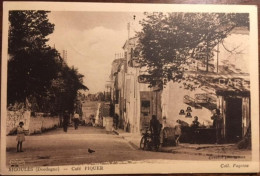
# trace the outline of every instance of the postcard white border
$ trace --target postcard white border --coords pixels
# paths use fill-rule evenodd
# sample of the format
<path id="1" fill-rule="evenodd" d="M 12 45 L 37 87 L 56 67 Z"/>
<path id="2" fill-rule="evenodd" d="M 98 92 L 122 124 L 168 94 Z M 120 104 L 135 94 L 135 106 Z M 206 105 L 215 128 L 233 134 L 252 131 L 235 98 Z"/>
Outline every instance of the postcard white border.
<path id="1" fill-rule="evenodd" d="M 251 5 L 188 5 L 184 4 L 180 5 L 168 4 L 146 4 L 116 3 L 89 3 L 67 2 L 3 2 L 3 24 L 2 57 L 2 71 L 1 94 L 1 128 L 1 164 L 2 174 L 19 174 L 24 175 L 47 174 L 97 174 L 148 173 L 236 173 L 259 172 L 259 83 L 258 79 L 259 75 L 258 65 L 258 49 L 257 16 L 257 6 Z M 36 172 L 36 168 L 33 168 L 33 171 L 13 172 L 8 172 L 5 162 L 6 158 L 5 148 L 6 144 L 6 132 L 5 128 L 6 120 L 6 105 L 7 99 L 6 95 L 7 89 L 7 58 L 8 24 L 8 10 L 39 10 L 62 11 L 83 11 L 124 12 L 162 11 L 163 12 L 223 12 L 250 13 L 250 68 L 251 100 L 252 148 L 252 161 L 197 161 L 181 160 L 171 161 L 167 164 L 141 164 L 107 165 L 103 165 L 104 169 L 100 171 L 96 170 L 75 171 L 71 171 L 71 166 L 59 166 L 59 172 Z M 248 164 L 250 167 L 236 168 L 221 168 L 221 164 Z M 82 165 L 82 168 L 89 165 Z"/>

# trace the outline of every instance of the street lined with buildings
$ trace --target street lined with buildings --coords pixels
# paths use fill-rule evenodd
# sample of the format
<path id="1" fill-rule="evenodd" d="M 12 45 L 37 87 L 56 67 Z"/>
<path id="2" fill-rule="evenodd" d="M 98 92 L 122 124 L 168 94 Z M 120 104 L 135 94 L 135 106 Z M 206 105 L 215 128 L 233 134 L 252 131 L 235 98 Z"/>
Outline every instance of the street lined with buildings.
<path id="1" fill-rule="evenodd" d="M 224 159 L 247 160 L 251 158 L 251 149 L 237 150 L 237 143 L 250 133 L 249 98 L 249 86 L 247 69 L 240 64 L 236 64 L 239 68 L 228 66 L 232 73 L 220 73 L 229 71 L 222 65 L 218 65 L 218 71 L 214 70 L 202 78 L 197 74 L 201 68 L 201 63 L 193 63 L 187 67 L 187 73 L 182 82 L 169 82 L 161 89 L 157 87 L 150 88 L 147 83 L 145 69 L 140 67 L 137 57 L 133 54 L 138 38 L 134 37 L 128 39 L 123 47 L 126 55 L 121 54 L 113 61 L 110 78 L 106 86 L 107 90 L 103 93 L 83 95 L 79 93 L 75 106 L 75 113 L 79 113 L 79 130 L 74 129 L 74 118 L 71 112 L 68 121 L 70 126 L 66 134 L 59 127 L 64 124 L 64 119 L 57 117 L 46 118 L 43 113 L 36 114 L 36 117 L 32 117 L 30 112 L 26 111 L 22 114 L 28 134 L 39 134 L 27 136 L 23 146 L 25 153 L 16 153 L 15 136 L 7 136 L 7 162 L 21 156 L 28 165 L 58 165 L 93 163 L 142 162 L 149 160 L 177 160 L 185 158 L 191 160 Z M 162 125 L 161 134 L 161 146 L 158 152 L 140 150 L 140 141 L 145 128 L 149 127 L 152 114 L 156 116 Z M 214 109 L 220 109 L 224 122 L 221 131 L 221 145 L 217 144 L 215 131 L 212 117 Z M 175 126 L 180 124 L 182 129 L 179 146 L 176 143 Z M 195 132 L 192 126 L 195 115 L 200 123 Z M 11 133 L 14 125 L 18 122 L 11 121 L 6 133 Z M 218 53 L 226 57 L 233 57 L 228 53 L 219 49 Z M 205 79 L 207 85 L 200 86 L 196 79 Z M 234 33 L 246 40 L 248 33 Z M 10 117 L 17 117 L 20 113 L 10 111 Z M 92 154 L 88 153 L 88 148 L 95 150 Z M 242 60 L 247 56 L 240 56 Z M 49 128 L 53 130 L 48 132 Z M 66 158 L 70 158 L 69 162 Z"/>
<path id="2" fill-rule="evenodd" d="M 67 132 L 65 133 L 62 128 L 55 128 L 40 134 L 26 136 L 26 140 L 23 144 L 24 152 L 16 152 L 16 136 L 7 136 L 6 140 L 7 146 L 6 150 L 7 166 L 10 166 L 11 161 L 22 159 L 26 166 L 46 166 L 69 165 L 92 164 L 96 163 L 103 164 L 123 164 L 146 163 L 154 163 L 156 162 L 167 163 L 185 159 L 194 160 L 209 160 L 216 161 L 225 159 L 226 160 L 250 160 L 251 156 L 251 150 L 238 150 L 234 144 L 221 145 L 209 144 L 194 144 L 182 143 L 177 146 L 169 146 L 161 147 L 158 152 L 152 151 L 147 151 L 140 149 L 141 133 L 130 133 L 123 130 L 125 129 L 115 129 L 113 124 L 106 124 L 105 119 L 104 121 L 100 121 L 99 117 L 113 119 L 113 117 L 109 117 L 109 105 L 101 101 L 92 101 L 86 100 L 82 105 L 82 111 L 85 123 L 76 130 L 72 120 Z M 97 121 L 92 124 L 90 119 L 93 115 Z M 89 154 L 89 149 L 96 151 Z"/>
<path id="3" fill-rule="evenodd" d="M 115 58 L 111 57 L 111 51 L 102 45 L 94 45 L 104 41 L 106 32 L 101 31 L 99 21 L 91 27 L 99 32 L 90 43 L 81 43 L 74 46 L 80 48 L 76 53 L 63 48 L 61 55 L 54 45 L 46 48 L 50 56 L 41 55 L 36 57 L 25 50 L 29 58 L 42 60 L 49 59 L 45 66 L 47 70 L 37 74 L 42 65 L 21 68 L 21 73 L 15 72 L 20 62 L 23 63 L 23 55 L 16 52 L 28 47 L 22 45 L 17 51 L 14 44 L 14 56 L 9 53 L 11 69 L 8 92 L 8 99 L 6 125 L 6 166 L 20 158 L 27 166 L 48 166 L 94 164 L 164 163 L 180 160 L 198 160 L 209 161 L 222 160 L 247 161 L 252 159 L 250 70 L 248 61 L 250 57 L 248 14 L 190 13 L 174 12 L 169 14 L 155 13 L 139 15 L 143 19 L 137 22 L 135 14 L 121 14 L 125 18 L 131 16 L 131 22 L 121 21 L 128 28 L 123 31 L 127 36 L 120 36 L 120 41 L 125 41 L 115 54 Z M 13 12 L 13 19 L 30 16 L 25 21 L 34 21 L 32 14 L 24 11 L 20 13 Z M 86 75 L 81 74 L 76 67 L 69 65 L 73 60 L 74 56 L 69 57 L 70 51 L 75 54 L 75 58 Z M 21 83 L 15 77 L 23 73 L 28 80 L 17 89 L 16 83 Z M 91 15 L 89 11 L 85 18 L 89 18 L 95 21 L 97 16 L 103 19 L 106 13 Z M 144 28 L 138 33 L 132 33 L 138 22 Z M 59 17 L 71 14 L 63 12 L 54 12 L 51 18 L 55 19 L 55 13 Z M 41 19 L 46 22 L 48 12 L 35 12 L 46 15 Z M 48 22 L 50 35 L 55 25 Z M 110 27 L 111 19 L 106 21 L 106 26 Z M 43 85 L 36 81 L 44 78 Z M 78 18 L 78 12 L 71 15 Z M 88 90 L 92 86 L 98 90 Z M 76 56 L 81 49 L 83 54 Z M 43 36 L 42 45 L 46 42 Z M 20 28 L 18 25 L 10 29 Z M 83 84 L 87 80 L 88 87 Z M 33 61 L 28 60 L 28 66 Z M 50 75 L 45 78 L 45 72 Z M 13 20 L 12 25 L 17 25 Z M 49 73 L 48 68 L 53 68 Z M 93 36 L 88 34 L 86 38 Z M 244 18 L 244 22 L 239 21 Z M 106 69 L 110 69 L 108 74 Z M 104 86 L 101 90 L 100 85 Z"/>
<path id="4" fill-rule="evenodd" d="M 194 58 L 190 58 L 181 66 L 180 70 L 183 71 L 183 77 L 180 79 L 173 80 L 160 87 L 160 82 L 151 87 L 149 81 L 150 77 L 146 67 L 141 67 L 141 59 L 136 53 L 138 49 L 139 37 L 129 37 L 126 41 L 123 47 L 125 53 L 123 57 L 120 53 L 112 63 L 110 81 L 111 83 L 106 86 L 110 86 L 111 101 L 115 108 L 114 114 L 119 114 L 119 127 L 131 133 L 140 133 L 145 127 L 149 126 L 152 115 L 156 115 L 162 125 L 162 131 L 164 128 L 166 134 L 174 137 L 173 133 L 169 131 L 179 124 L 183 127 L 183 133 L 180 138 L 180 142 L 191 143 L 194 137 L 198 139 L 197 143 L 237 143 L 250 133 L 250 92 L 249 69 L 246 61 L 249 57 L 248 52 L 248 47 L 249 33 L 248 28 L 235 28 L 228 37 L 223 40 L 222 44 L 217 45 L 212 52 L 214 53 L 209 61 L 205 64 L 203 58 L 206 59 L 208 56 L 201 54 L 202 61 Z M 222 117 L 221 128 L 218 138 L 221 138 L 221 142 L 217 142 L 215 130 L 214 112 L 217 108 Z M 196 116 L 199 124 L 197 128 L 198 135 L 189 132 Z M 232 48 L 240 52 L 231 52 L 226 48 Z M 176 56 L 181 60 L 186 56 Z"/>

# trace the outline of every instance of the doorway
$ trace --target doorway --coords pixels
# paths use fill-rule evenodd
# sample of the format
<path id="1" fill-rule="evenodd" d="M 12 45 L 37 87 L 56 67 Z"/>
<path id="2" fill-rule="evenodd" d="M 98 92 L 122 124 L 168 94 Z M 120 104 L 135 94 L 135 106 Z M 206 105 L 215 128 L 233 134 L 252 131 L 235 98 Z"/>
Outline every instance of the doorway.
<path id="1" fill-rule="evenodd" d="M 227 142 L 233 143 L 237 142 L 242 139 L 242 99 L 240 98 L 227 98 L 226 101 L 226 126 L 225 124 L 226 133 L 225 137 Z"/>

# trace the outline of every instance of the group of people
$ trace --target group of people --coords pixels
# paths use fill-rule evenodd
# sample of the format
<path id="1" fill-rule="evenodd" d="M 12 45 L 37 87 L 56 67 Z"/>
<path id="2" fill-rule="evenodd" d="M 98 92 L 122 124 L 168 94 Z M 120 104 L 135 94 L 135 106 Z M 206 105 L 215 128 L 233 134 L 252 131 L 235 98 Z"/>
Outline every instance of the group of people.
<path id="1" fill-rule="evenodd" d="M 215 131 L 215 140 L 216 144 L 220 144 L 222 139 L 222 134 L 223 122 L 223 118 L 221 114 L 219 109 L 214 109 L 213 111 L 213 115 L 211 116 L 211 120 L 213 120 L 213 124 L 212 126 Z M 199 121 L 197 116 L 195 116 L 193 121 L 191 125 L 191 129 L 192 135 L 191 137 L 192 143 L 196 143 L 198 138 L 199 138 L 199 131 L 197 129 L 201 127 L 201 125 Z"/>
<path id="2" fill-rule="evenodd" d="M 152 117 L 150 121 L 150 129 L 153 139 L 153 141 L 157 144 L 163 145 L 163 138 L 165 137 L 163 129 L 167 128 L 166 127 L 166 117 L 163 117 L 163 120 L 162 125 L 159 120 L 158 120 L 156 115 L 152 115 Z M 179 139 L 181 135 L 181 126 L 178 122 L 177 124 L 174 128 L 174 134 L 175 144 L 178 145 L 179 143 Z"/>
<path id="3" fill-rule="evenodd" d="M 223 122 L 223 118 L 221 114 L 219 109 L 214 109 L 213 111 L 213 115 L 211 116 L 211 120 L 213 120 L 213 124 L 212 126 L 215 131 L 215 140 L 216 144 L 220 144 L 222 139 L 222 134 Z M 197 129 L 201 127 L 201 125 L 199 121 L 197 116 L 195 116 L 191 126 L 192 136 L 192 141 L 193 143 L 197 141 L 195 140 L 198 139 L 199 133 L 199 131 Z"/>
<path id="4" fill-rule="evenodd" d="M 68 132 L 67 131 L 70 121 L 70 115 L 67 110 L 66 110 L 64 114 L 63 115 L 63 124 L 62 122 L 64 132 Z M 76 111 L 73 116 L 74 127 L 76 131 L 77 130 L 80 122 L 80 116 Z"/>
<path id="5" fill-rule="evenodd" d="M 222 135 L 223 123 L 223 118 L 221 114 L 219 109 L 215 109 L 211 118 L 213 121 L 213 127 L 215 131 L 216 144 L 220 144 L 222 139 Z M 152 115 L 152 117 L 150 121 L 150 130 L 152 134 L 153 137 L 154 135 L 158 143 L 158 139 L 156 137 L 162 138 L 160 139 L 160 143 L 162 144 L 163 140 L 163 130 L 165 127 L 166 117 L 163 118 L 163 122 L 162 125 L 158 119 L 157 119 L 156 115 Z M 191 143 L 196 143 L 200 135 L 198 129 L 203 126 L 199 123 L 199 119 L 196 115 L 190 126 L 187 123 L 187 127 L 188 125 L 190 129 L 190 137 Z M 174 139 L 175 145 L 178 145 L 179 144 L 179 140 L 182 134 L 182 127 L 184 126 L 181 120 L 176 120 L 177 124 L 174 127 Z"/>

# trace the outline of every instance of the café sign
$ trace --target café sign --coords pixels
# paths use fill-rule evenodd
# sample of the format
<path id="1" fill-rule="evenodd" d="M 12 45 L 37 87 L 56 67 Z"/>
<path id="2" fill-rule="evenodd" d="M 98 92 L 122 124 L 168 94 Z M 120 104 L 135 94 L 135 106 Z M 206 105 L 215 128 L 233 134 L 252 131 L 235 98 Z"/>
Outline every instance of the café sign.
<path id="1" fill-rule="evenodd" d="M 144 83 L 149 84 L 149 79 L 150 75 L 139 75 L 138 78 L 138 83 Z"/>

